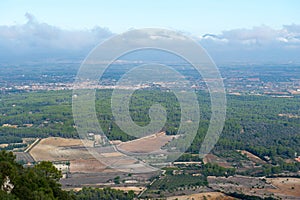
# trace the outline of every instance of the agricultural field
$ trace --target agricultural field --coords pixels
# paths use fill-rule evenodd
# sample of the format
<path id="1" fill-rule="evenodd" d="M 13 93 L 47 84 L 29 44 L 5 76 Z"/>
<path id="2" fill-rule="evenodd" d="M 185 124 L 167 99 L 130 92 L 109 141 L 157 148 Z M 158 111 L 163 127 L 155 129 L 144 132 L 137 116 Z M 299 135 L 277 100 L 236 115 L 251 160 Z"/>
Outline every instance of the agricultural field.
<path id="1" fill-rule="evenodd" d="M 79 139 L 73 139 L 54 137 L 49 137 L 41 140 L 36 144 L 32 148 L 29 152 L 29 154 L 36 162 L 45 160 L 57 163 L 69 163 L 69 167 L 66 176 L 67 178 L 60 180 L 64 187 L 70 188 L 91 185 L 98 186 L 113 186 L 117 183 L 113 181 L 115 177 L 120 177 L 120 184 L 128 185 L 126 186 L 145 185 L 150 178 L 157 172 L 149 170 L 146 166 L 141 163 L 137 163 L 137 161 L 117 151 L 110 147 L 99 147 L 95 148 L 93 147 L 94 141 L 90 140 L 83 141 Z M 91 152 L 97 152 L 100 158 L 96 159 Z M 127 177 L 129 173 L 134 174 L 129 177 Z M 145 173 L 135 173 L 140 171 Z M 147 138 L 151 140 L 151 136 Z"/>
<path id="2" fill-rule="evenodd" d="M 218 191 L 235 192 L 263 197 L 291 195 L 284 193 L 288 191 L 292 195 L 298 195 L 295 191 L 297 184 L 286 184 L 287 188 L 279 186 L 269 188 L 270 184 L 274 186 L 280 182 L 272 184 L 258 181 L 264 188 L 257 188 L 255 181 L 261 177 L 271 177 L 282 176 L 299 177 L 300 162 L 295 158 L 300 155 L 299 146 L 299 118 L 277 115 L 291 110 L 292 115 L 299 115 L 299 97 L 291 98 L 273 98 L 269 96 L 233 95 L 228 95 L 227 116 L 223 131 L 214 149 L 202 160 L 198 155 L 199 149 L 207 131 L 210 115 L 209 94 L 198 90 L 199 99 L 201 106 L 201 118 L 198 131 L 192 143 L 185 153 L 175 163 L 168 163 L 175 169 L 162 176 L 163 171 L 154 172 L 151 166 L 146 165 L 142 159 L 134 159 L 132 155 L 142 155 L 157 151 L 176 136 L 180 120 L 180 108 L 175 96 L 170 93 L 158 90 L 140 91 L 134 93 L 130 106 L 132 121 L 141 126 L 145 126 L 150 122 L 149 109 L 153 103 L 160 103 L 165 107 L 168 114 L 167 121 L 160 133 L 140 138 L 136 138 L 125 133 L 116 125 L 110 109 L 110 100 L 111 90 L 98 90 L 96 96 L 96 108 L 98 120 L 107 138 L 111 141 L 111 145 L 106 146 L 96 142 L 89 137 L 84 143 L 79 138 L 72 116 L 71 100 L 72 96 L 71 91 L 43 91 L 18 94 L 0 95 L 1 100 L 0 137 L 0 148 L 14 151 L 18 161 L 23 164 L 34 163 L 44 160 L 49 160 L 57 166 L 63 168 L 64 178 L 60 181 L 64 188 L 71 189 L 85 186 L 104 187 L 145 187 L 152 183 L 143 195 L 151 197 L 168 197 Z M 217 176 L 216 180 L 224 181 L 216 184 L 212 176 Z M 244 185 L 244 189 L 240 188 L 234 183 Z"/>
<path id="3" fill-rule="evenodd" d="M 266 178 L 267 182 L 274 186 L 275 188 L 268 189 L 268 191 L 273 193 L 281 198 L 285 199 L 286 198 L 295 199 L 300 197 L 300 178 L 286 177 L 278 177 L 276 178 Z"/>
<path id="4" fill-rule="evenodd" d="M 144 187 L 130 186 L 128 187 L 113 187 L 111 188 L 124 191 L 128 191 L 126 192 L 130 191 L 134 191 L 135 194 L 138 194 L 146 188 Z"/>
<path id="5" fill-rule="evenodd" d="M 30 154 L 34 159 L 36 161 L 44 161 L 42 160 L 51 161 L 63 161 L 81 159 L 90 159 L 93 157 L 92 156 L 85 147 L 80 139 L 70 139 L 54 137 L 50 137 L 48 138 L 43 139 L 36 145 L 30 150 Z M 93 143 L 94 142 L 90 141 L 90 147 L 92 147 Z"/>
<path id="6" fill-rule="evenodd" d="M 122 151 L 134 153 L 149 153 L 160 150 L 161 146 L 162 147 L 169 142 L 175 137 L 173 136 L 167 135 L 163 132 L 159 132 L 161 133 L 158 133 L 147 136 L 134 140 L 126 142 L 123 142 L 118 145 L 117 146 L 118 149 Z"/>
<path id="7" fill-rule="evenodd" d="M 297 199 L 300 195 L 299 190 L 300 192 L 300 178 L 284 177 L 278 178 L 280 177 L 274 178 L 259 178 L 243 176 L 234 176 L 226 178 L 227 177 L 220 177 L 208 176 L 208 182 L 211 188 L 227 193 L 234 193 L 243 194 L 251 196 L 257 196 L 262 198 L 271 197 L 278 199 L 282 198 L 285 199 Z"/>
<path id="8" fill-rule="evenodd" d="M 82 159 L 78 159 L 72 160 L 70 162 L 70 172 L 71 174 L 76 173 L 98 173 L 102 172 L 104 173 L 114 171 L 116 170 L 111 169 L 107 169 L 107 166 L 99 161 L 99 160 L 93 158 L 89 159 L 84 159 L 80 158 Z"/>
<path id="9" fill-rule="evenodd" d="M 221 158 L 211 153 L 209 154 L 208 154 L 203 158 L 203 162 L 204 164 L 211 163 L 215 163 L 223 167 L 229 168 L 232 167 L 230 163 L 229 163 L 223 158 Z"/>
<path id="10" fill-rule="evenodd" d="M 211 200 L 235 200 L 235 198 L 228 196 L 220 192 L 202 192 L 204 193 L 199 193 L 187 195 L 177 196 L 168 197 L 167 200 L 204 200 L 202 199 Z"/>
<path id="11" fill-rule="evenodd" d="M 252 161 L 257 164 L 266 164 L 266 161 L 263 160 L 257 156 L 245 150 L 239 150 L 237 151 L 244 155 Z"/>

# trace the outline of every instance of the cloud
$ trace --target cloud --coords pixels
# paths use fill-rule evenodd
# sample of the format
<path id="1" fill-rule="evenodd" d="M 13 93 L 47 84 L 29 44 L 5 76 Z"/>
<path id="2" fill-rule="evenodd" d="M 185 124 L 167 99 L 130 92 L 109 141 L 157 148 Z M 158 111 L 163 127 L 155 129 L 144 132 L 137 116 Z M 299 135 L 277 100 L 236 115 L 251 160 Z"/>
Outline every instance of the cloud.
<path id="1" fill-rule="evenodd" d="M 27 20 L 26 24 L 7 26 L 0 26 L 0 62 L 12 62 L 35 61 L 48 59 L 52 60 L 65 59 L 83 59 L 97 44 L 113 35 L 109 29 L 97 26 L 91 29 L 79 30 L 68 30 L 40 22 L 31 13 L 26 13 L 25 16 Z M 240 62 L 257 63 L 296 62 L 300 63 L 300 25 L 293 24 L 289 25 L 284 25 L 279 29 L 274 29 L 265 25 L 246 29 L 235 29 L 223 31 L 221 34 L 206 34 L 196 38 L 212 57 L 217 64 Z"/>
<path id="2" fill-rule="evenodd" d="M 2 61 L 19 60 L 41 59 L 50 58 L 66 58 L 72 56 L 84 56 L 97 44 L 112 35 L 111 31 L 106 28 L 96 27 L 86 30 L 66 30 L 44 23 L 40 23 L 31 13 L 26 13 L 27 23 L 21 25 L 5 26 L 0 26 L 0 58 Z"/>
<path id="3" fill-rule="evenodd" d="M 226 41 L 230 43 L 253 44 L 260 44 L 264 43 L 266 44 L 278 41 L 280 42 L 285 41 L 283 42 L 298 43 L 300 42 L 300 25 L 296 25 L 294 24 L 292 25 L 284 25 L 282 29 L 280 29 L 276 30 L 264 25 L 265 26 L 254 27 L 251 29 L 236 29 L 224 31 L 220 34 L 219 35 L 207 34 L 206 34 L 199 38 L 202 40 L 212 39 Z M 249 41 L 255 41 L 253 42 L 247 42 Z"/>
<path id="4" fill-rule="evenodd" d="M 236 29 L 224 31 L 220 35 L 206 34 L 198 38 L 200 42 L 217 61 L 238 62 L 300 62 L 299 54 L 300 52 L 300 26 L 293 24 L 291 25 L 285 25 L 280 29 L 274 29 L 265 25 L 254 27 L 250 29 Z"/>

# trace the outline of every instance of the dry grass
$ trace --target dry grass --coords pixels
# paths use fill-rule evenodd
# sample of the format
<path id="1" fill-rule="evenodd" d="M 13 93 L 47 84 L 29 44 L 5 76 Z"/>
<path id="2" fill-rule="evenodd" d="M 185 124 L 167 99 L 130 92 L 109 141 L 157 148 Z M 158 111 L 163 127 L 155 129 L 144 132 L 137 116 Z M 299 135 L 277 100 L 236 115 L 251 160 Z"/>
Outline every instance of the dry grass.
<path id="1" fill-rule="evenodd" d="M 129 186 L 127 187 L 111 187 L 114 189 L 125 191 L 127 192 L 131 190 L 135 192 L 134 193 L 138 194 L 139 193 L 146 188 L 144 187 L 137 187 L 133 186 Z"/>
<path id="2" fill-rule="evenodd" d="M 88 160 L 81 159 L 77 159 L 79 160 L 74 160 L 70 161 L 70 172 L 73 173 L 91 173 L 102 172 L 108 167 L 99 161 L 95 159 L 86 159 Z"/>
<path id="3" fill-rule="evenodd" d="M 113 152 L 109 153 L 101 153 L 102 156 L 107 157 L 116 157 L 123 156 L 123 154 L 119 152 Z"/>
<path id="4" fill-rule="evenodd" d="M 160 148 L 172 140 L 174 136 L 169 136 L 164 133 L 164 132 L 160 132 L 162 133 L 159 133 L 144 137 L 134 140 L 122 143 L 117 146 L 121 151 L 125 151 L 133 153 L 150 153 L 155 151 L 160 150 Z"/>
<path id="5" fill-rule="evenodd" d="M 41 161 L 45 160 L 50 161 L 70 161 L 70 167 L 71 173 L 89 173 L 108 172 L 115 171 L 115 169 L 108 169 L 107 166 L 123 171 L 133 171 L 137 170 L 142 171 L 150 171 L 147 167 L 142 164 L 137 163 L 136 164 L 137 160 L 115 151 L 103 153 L 98 154 L 100 161 L 97 160 L 90 151 L 97 150 L 93 148 L 86 149 L 83 143 L 80 139 L 54 138 L 52 137 L 43 139 L 35 146 L 31 149 L 29 153 L 33 157 L 35 161 Z M 84 142 L 87 146 L 92 147 L 93 141 L 88 140 Z"/>
<path id="6" fill-rule="evenodd" d="M 205 164 L 210 163 L 214 163 L 219 165 L 220 166 L 227 168 L 231 168 L 233 167 L 229 164 L 231 163 L 225 162 L 227 161 L 213 154 L 207 154 L 203 159 L 203 163 Z"/>
<path id="7" fill-rule="evenodd" d="M 0 144 L 0 148 L 4 148 L 8 146 L 10 144 Z"/>
<path id="8" fill-rule="evenodd" d="M 251 195 L 263 197 L 268 197 L 272 196 L 276 198 L 287 199 L 299 199 L 300 195 L 300 178 L 283 177 L 277 178 L 266 178 L 266 181 L 264 181 L 260 178 L 250 177 L 244 176 L 240 176 L 236 176 L 228 177 L 229 178 L 223 177 L 217 177 L 209 176 L 208 179 L 209 185 L 214 189 L 219 191 L 232 193 L 235 192 L 239 193 L 243 193 L 247 195 Z"/>
<path id="9" fill-rule="evenodd" d="M 110 187 L 113 189 L 119 190 L 126 191 L 126 192 L 131 190 L 134 191 L 135 194 L 137 194 L 141 192 L 141 191 L 145 189 L 145 187 L 127 186 L 129 187 Z M 69 188 L 69 190 L 71 189 L 75 191 L 79 191 L 83 189 L 81 188 Z M 102 187 L 99 188 L 103 189 Z"/>
<path id="10" fill-rule="evenodd" d="M 257 156 L 245 150 L 238 150 L 238 152 L 240 152 L 242 154 L 247 156 L 247 158 L 248 158 L 252 161 L 259 164 L 265 164 L 266 162 Z"/>
<path id="11" fill-rule="evenodd" d="M 203 199 L 212 200 L 234 200 L 235 198 L 227 196 L 225 194 L 218 192 L 206 192 L 204 193 L 200 193 L 188 195 L 179 196 L 169 197 L 168 196 L 167 200 L 176 200 L 174 199 L 181 200 L 205 200 Z"/>
<path id="12" fill-rule="evenodd" d="M 269 189 L 267 190 L 273 193 L 274 193 L 279 196 L 292 196 L 300 198 L 300 178 L 295 178 L 287 177 L 285 178 L 267 178 L 267 181 L 277 188 L 275 189 Z"/>
<path id="13" fill-rule="evenodd" d="M 79 139 L 70 139 L 53 137 L 49 137 L 49 138 L 42 139 L 36 146 L 32 148 L 29 152 L 34 159 L 34 160 L 39 161 L 45 160 L 50 161 L 72 160 L 74 160 L 82 158 L 87 159 L 92 158 L 92 157 L 89 152 L 85 149 L 83 144 L 81 140 Z M 88 146 L 93 144 L 93 142 L 91 141 L 87 141 Z"/>

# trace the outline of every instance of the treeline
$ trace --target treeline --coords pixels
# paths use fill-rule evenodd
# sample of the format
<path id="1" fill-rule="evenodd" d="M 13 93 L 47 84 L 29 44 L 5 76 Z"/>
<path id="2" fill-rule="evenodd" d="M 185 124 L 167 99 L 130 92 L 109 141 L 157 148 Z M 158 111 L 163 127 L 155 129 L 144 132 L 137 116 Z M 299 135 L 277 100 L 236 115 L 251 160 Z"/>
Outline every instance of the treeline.
<path id="1" fill-rule="evenodd" d="M 275 200 L 278 198 L 268 197 L 261 197 L 253 195 L 249 196 L 251 195 L 248 195 L 240 193 L 235 192 L 233 193 L 227 193 L 227 195 L 232 197 L 240 199 L 253 200 Z"/>
<path id="2" fill-rule="evenodd" d="M 208 176 L 227 176 L 225 177 L 231 176 L 235 174 L 235 169 L 233 168 L 225 168 L 213 163 L 209 163 L 202 165 L 200 170 L 201 174 L 207 177 Z"/>
<path id="3" fill-rule="evenodd" d="M 267 164 L 263 165 L 261 169 L 259 170 L 250 170 L 240 173 L 242 175 L 250 175 L 248 174 L 255 176 L 265 176 L 269 177 L 276 176 L 280 176 L 281 173 L 292 172 L 297 173 L 300 169 L 300 163 L 296 162 L 288 163 L 281 161 L 277 163 L 275 164 L 277 165 L 273 165 Z"/>
<path id="4" fill-rule="evenodd" d="M 110 200 L 114 199 L 123 200 L 127 200 L 134 199 L 135 195 L 133 191 L 126 192 L 120 191 L 122 190 L 117 190 L 109 188 L 99 189 L 97 188 L 85 187 L 80 190 L 81 191 L 76 192 L 72 191 L 70 192 L 72 196 L 74 196 L 76 200 Z"/>
<path id="5" fill-rule="evenodd" d="M 22 138 L 14 136 L 8 135 L 0 135 L 0 144 L 4 144 L 15 143 L 22 143 Z"/>

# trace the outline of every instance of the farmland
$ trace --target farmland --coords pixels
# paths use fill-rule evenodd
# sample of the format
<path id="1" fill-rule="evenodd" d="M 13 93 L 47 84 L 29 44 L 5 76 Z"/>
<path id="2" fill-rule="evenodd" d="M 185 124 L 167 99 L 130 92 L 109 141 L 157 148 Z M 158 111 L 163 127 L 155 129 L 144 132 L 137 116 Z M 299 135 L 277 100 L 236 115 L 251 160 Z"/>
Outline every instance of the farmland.
<path id="1" fill-rule="evenodd" d="M 300 192 L 300 179 L 298 178 L 286 177 L 278 178 L 254 178 L 243 176 L 235 176 L 226 178 L 224 177 L 217 177 L 210 176 L 208 179 L 209 185 L 214 189 L 227 193 L 240 193 L 245 194 L 251 196 L 256 196 L 265 197 L 267 196 L 276 198 L 291 199 L 297 199 L 300 195 L 299 190 Z"/>
<path id="2" fill-rule="evenodd" d="M 176 196 L 168 197 L 167 200 L 201 200 L 205 199 L 210 200 L 233 200 L 236 198 L 231 197 L 219 192 L 202 192 L 204 193 L 199 193 L 187 195 Z"/>
<path id="3" fill-rule="evenodd" d="M 286 178 L 281 177 L 283 178 L 267 178 L 267 182 L 273 185 L 276 188 L 268 189 L 268 191 L 277 194 L 279 197 L 284 198 L 288 198 L 286 197 L 292 198 L 299 197 L 300 195 L 300 178 L 284 177 Z"/>
<path id="4" fill-rule="evenodd" d="M 47 160 L 50 161 L 59 161 L 72 160 L 85 158 L 87 159 L 92 157 L 84 146 L 81 140 L 79 139 L 74 139 L 56 138 L 50 137 L 48 138 L 42 139 L 30 152 L 31 156 L 37 161 Z M 90 141 L 90 146 L 92 146 L 92 141 Z"/>
<path id="5" fill-rule="evenodd" d="M 126 142 L 120 143 L 122 144 L 117 145 L 117 147 L 119 150 L 133 153 L 150 153 L 158 150 L 166 144 L 171 141 L 174 136 L 169 136 L 167 135 L 163 132 L 159 133 L 153 134 L 152 135 L 141 138 L 134 140 Z"/>
<path id="6" fill-rule="evenodd" d="M 224 194 L 235 192 L 264 197 L 291 195 L 283 192 L 287 191 L 293 195 L 298 195 L 293 188 L 297 188 L 297 184 L 287 182 L 288 188 L 278 189 L 269 186 L 277 183 L 265 183 L 258 178 L 264 177 L 279 176 L 287 178 L 298 177 L 300 164 L 297 160 L 299 153 L 299 119 L 279 114 L 284 112 L 299 116 L 299 97 L 291 98 L 274 98 L 269 96 L 233 95 L 228 95 L 227 117 L 223 131 L 213 151 L 202 160 L 198 155 L 199 149 L 208 128 L 210 113 L 207 93 L 198 90 L 199 100 L 201 104 L 201 118 L 198 131 L 192 143 L 185 153 L 175 162 L 166 163 L 173 170 L 165 169 L 167 174 L 162 171 L 156 172 L 141 159 L 136 159 L 132 156 L 145 155 L 151 153 L 161 153 L 160 148 L 175 138 L 180 122 L 180 108 L 175 96 L 167 92 L 158 90 L 138 91 L 134 94 L 130 106 L 131 116 L 134 122 L 141 126 L 146 126 L 150 121 L 148 114 L 149 109 L 153 103 L 159 103 L 165 106 L 168 115 L 166 124 L 160 132 L 140 138 L 136 138 L 126 134 L 116 125 L 110 109 L 110 100 L 111 90 L 98 90 L 96 96 L 96 108 L 98 120 L 105 134 L 111 143 L 107 146 L 96 143 L 92 138 L 80 140 L 72 116 L 71 102 L 72 94 L 68 91 L 45 91 L 22 93 L 1 94 L 0 142 L 2 149 L 13 150 L 21 164 L 35 163 L 44 160 L 50 160 L 64 172 L 64 178 L 60 180 L 65 189 L 79 188 L 85 186 L 102 187 L 145 187 L 151 183 L 151 187 L 147 188 L 142 197 L 167 197 L 217 191 L 221 190 Z M 258 180 L 264 188 L 251 188 L 258 186 L 251 184 L 246 185 L 242 182 L 253 183 Z M 244 191 L 227 180 L 243 185 Z M 216 182 L 213 176 L 224 182 Z M 243 177 L 241 182 L 237 176 Z M 188 187 L 181 187 L 184 183 Z"/>
<path id="7" fill-rule="evenodd" d="M 79 139 L 70 139 L 54 137 L 49 137 L 42 140 L 31 149 L 29 153 L 35 161 L 47 160 L 56 163 L 69 163 L 69 167 L 67 167 L 66 178 L 61 181 L 65 188 L 73 188 L 91 185 L 99 187 L 104 186 L 114 186 L 115 182 L 113 181 L 115 177 L 120 177 L 120 185 L 124 184 L 127 186 L 145 185 L 150 178 L 158 172 L 151 172 L 145 165 L 136 162 L 136 160 L 132 159 L 121 153 L 116 151 L 112 148 L 99 147 L 95 148 L 93 147 L 94 141 L 89 140 L 83 141 Z M 101 159 L 97 159 L 89 152 L 94 151 L 100 152 Z M 144 172 L 135 174 L 134 173 L 139 171 Z M 128 173 L 133 173 L 129 178 Z M 146 138 L 151 140 L 151 136 Z"/>

